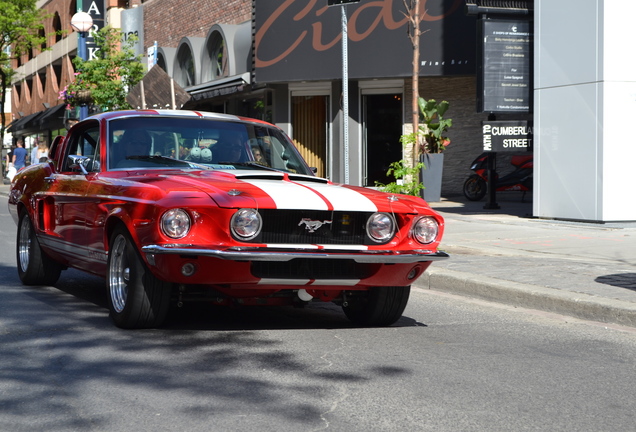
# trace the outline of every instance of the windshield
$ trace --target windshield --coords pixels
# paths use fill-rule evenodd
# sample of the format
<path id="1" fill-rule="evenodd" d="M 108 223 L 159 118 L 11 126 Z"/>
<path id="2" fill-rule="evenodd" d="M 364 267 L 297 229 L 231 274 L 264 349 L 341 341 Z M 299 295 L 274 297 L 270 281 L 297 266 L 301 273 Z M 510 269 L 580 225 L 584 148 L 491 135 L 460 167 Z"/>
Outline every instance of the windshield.
<path id="1" fill-rule="evenodd" d="M 110 170 L 138 168 L 249 169 L 273 169 L 293 173 L 314 175 L 291 142 L 284 133 L 277 128 L 266 125 L 201 118 L 181 118 L 157 116 L 114 119 L 108 125 L 108 165 Z"/>

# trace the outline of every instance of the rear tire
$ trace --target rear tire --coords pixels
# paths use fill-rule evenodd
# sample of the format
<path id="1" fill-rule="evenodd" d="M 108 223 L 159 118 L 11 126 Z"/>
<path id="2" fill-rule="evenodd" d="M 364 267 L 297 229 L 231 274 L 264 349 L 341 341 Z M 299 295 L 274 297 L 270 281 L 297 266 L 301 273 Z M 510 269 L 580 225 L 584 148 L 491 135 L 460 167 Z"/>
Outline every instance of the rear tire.
<path id="1" fill-rule="evenodd" d="M 355 298 L 348 302 L 348 306 L 343 306 L 343 310 L 345 314 L 349 319 L 357 324 L 368 326 L 388 326 L 396 322 L 402 315 L 407 304 L 410 293 L 410 286 L 395 287 L 374 287 L 369 291 L 367 296 L 359 298 Z"/>
<path id="2" fill-rule="evenodd" d="M 149 270 L 141 258 L 127 231 L 121 226 L 115 229 L 110 239 L 108 259 L 107 293 L 110 315 L 116 326 L 127 329 L 152 328 L 159 327 L 164 321 L 168 313 L 171 289 L 172 285 L 156 278 Z"/>
<path id="3" fill-rule="evenodd" d="M 18 227 L 16 242 L 16 254 L 18 273 L 21 280 L 24 285 L 38 285 L 47 286 L 54 285 L 58 280 L 61 274 L 62 266 L 45 254 L 42 250 L 27 212 L 23 212 L 20 216 Z"/>
<path id="4" fill-rule="evenodd" d="M 482 199 L 486 194 L 487 190 L 487 183 L 479 176 L 473 173 L 465 182 L 463 188 L 463 192 L 466 198 L 472 201 L 478 201 Z"/>

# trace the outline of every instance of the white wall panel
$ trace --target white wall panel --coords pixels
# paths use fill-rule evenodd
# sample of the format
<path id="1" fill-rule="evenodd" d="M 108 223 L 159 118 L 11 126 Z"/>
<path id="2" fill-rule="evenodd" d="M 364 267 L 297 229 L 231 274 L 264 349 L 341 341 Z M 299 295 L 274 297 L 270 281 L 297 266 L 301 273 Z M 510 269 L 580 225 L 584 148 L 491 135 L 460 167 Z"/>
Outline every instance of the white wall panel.
<path id="1" fill-rule="evenodd" d="M 540 217 L 585 220 L 598 220 L 598 199 L 599 167 L 597 143 L 599 128 L 597 119 L 599 106 L 596 83 L 584 85 L 556 87 L 542 90 L 535 102 L 541 106 L 535 114 L 535 128 L 536 142 L 540 143 L 535 148 L 535 184 L 534 215 Z"/>
<path id="2" fill-rule="evenodd" d="M 614 82 L 604 83 L 603 149 L 602 172 L 603 219 L 607 221 L 617 221 L 636 220 L 636 195 L 633 191 L 633 186 L 636 175 L 636 134 L 634 130 L 636 119 L 636 83 Z"/>
<path id="3" fill-rule="evenodd" d="M 634 19 L 636 15 L 636 0 L 536 0 L 535 5 L 535 102 L 534 106 L 535 128 L 535 175 L 534 214 L 539 217 L 609 222 L 614 221 L 636 221 L 636 201 L 630 196 L 633 162 L 636 158 L 636 135 L 633 130 L 636 119 L 636 67 Z"/>
<path id="4" fill-rule="evenodd" d="M 535 88 L 542 88 L 593 82 L 599 80 L 599 73 L 598 69 L 599 61 L 598 43 L 599 21 L 597 0 L 537 0 L 535 12 Z"/>

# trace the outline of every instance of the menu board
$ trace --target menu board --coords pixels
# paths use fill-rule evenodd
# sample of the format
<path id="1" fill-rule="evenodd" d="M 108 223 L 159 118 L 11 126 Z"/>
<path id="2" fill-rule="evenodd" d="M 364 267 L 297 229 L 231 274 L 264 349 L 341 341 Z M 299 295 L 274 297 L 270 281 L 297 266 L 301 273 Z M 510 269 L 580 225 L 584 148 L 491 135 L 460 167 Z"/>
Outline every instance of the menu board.
<path id="1" fill-rule="evenodd" d="M 494 20 L 482 20 L 483 42 L 482 97 L 481 103 L 483 112 L 531 112 L 531 86 L 532 60 L 530 23 L 526 21 Z"/>

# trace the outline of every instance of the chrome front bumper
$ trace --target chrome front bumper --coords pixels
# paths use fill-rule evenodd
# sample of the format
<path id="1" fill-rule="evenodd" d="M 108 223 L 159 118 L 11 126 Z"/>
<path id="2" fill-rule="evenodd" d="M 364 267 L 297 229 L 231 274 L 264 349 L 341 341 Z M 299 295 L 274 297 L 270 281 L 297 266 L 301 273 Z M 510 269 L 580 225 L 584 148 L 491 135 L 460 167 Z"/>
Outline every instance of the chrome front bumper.
<path id="1" fill-rule="evenodd" d="M 284 262 L 299 258 L 308 259 L 324 259 L 351 260 L 360 263 L 403 264 L 443 260 L 450 257 L 445 252 L 415 251 L 399 254 L 386 252 L 366 251 L 353 254 L 349 252 L 340 253 L 332 251 L 328 253 L 311 251 L 279 251 L 246 249 L 242 250 L 217 250 L 182 247 L 169 247 L 157 245 L 150 245 L 142 247 L 142 253 L 154 255 L 166 254 L 179 255 L 191 255 L 220 258 L 225 260 L 242 261 L 271 261 Z"/>

